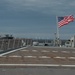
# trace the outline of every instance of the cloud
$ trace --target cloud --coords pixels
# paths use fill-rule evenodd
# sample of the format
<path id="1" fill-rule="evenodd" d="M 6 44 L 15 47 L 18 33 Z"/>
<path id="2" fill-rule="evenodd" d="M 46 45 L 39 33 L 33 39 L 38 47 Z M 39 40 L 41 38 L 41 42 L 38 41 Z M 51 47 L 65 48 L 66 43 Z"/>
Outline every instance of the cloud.
<path id="1" fill-rule="evenodd" d="M 48 14 L 52 14 L 56 15 L 57 14 L 61 15 L 73 13 L 73 11 L 75 11 L 74 7 L 75 5 L 74 6 L 75 2 L 74 0 L 69 1 L 67 0 L 6 0 L 6 1 L 10 6 L 13 10 L 18 11 L 18 10 L 21 11 L 19 10 L 24 11 L 27 9 L 29 10 L 38 11 L 42 13 Z M 72 6 L 72 10 L 71 8 Z"/>
<path id="2" fill-rule="evenodd" d="M 12 10 L 17 11 L 25 11 L 26 9 L 36 11 L 47 14 L 56 14 L 54 15 L 58 14 L 60 15 L 63 14 L 61 15 L 66 14 L 68 13 L 69 14 L 72 12 L 70 11 L 75 11 L 74 7 L 75 1 L 73 0 L 70 1 L 66 0 L 2 0 L 4 1 L 1 0 L 1 2 L 5 7 L 6 8 L 8 9 L 9 7 L 11 11 L 12 8 Z M 69 8 L 73 7 L 72 8 L 72 9 Z M 6 4 L 3 4 L 4 3 Z"/>
<path id="3" fill-rule="evenodd" d="M 51 33 L 53 33 L 57 30 L 53 29 L 56 28 L 55 23 L 56 23 L 55 18 L 55 16 L 62 16 L 66 15 L 75 14 L 75 1 L 73 0 L 69 1 L 71 0 L 0 0 L 0 21 L 2 28 L 3 26 L 2 31 L 1 29 L 2 33 L 4 30 L 4 34 L 5 32 L 9 33 L 7 32 L 15 33 L 15 35 L 24 35 L 23 32 L 29 32 L 27 33 L 25 33 L 25 35 L 30 37 L 30 36 L 34 37 L 32 36 L 36 37 L 34 36 L 40 37 L 38 36 L 43 37 L 54 37 L 54 34 Z M 64 30 L 61 31 L 68 30 L 69 32 L 68 36 L 67 34 L 65 34 L 65 37 L 67 37 L 71 35 L 74 31 L 73 32 L 66 28 L 65 30 L 63 26 L 62 30 L 63 28 Z M 25 30 L 24 31 L 20 31 L 19 29 L 14 28 L 10 28 L 8 26 L 17 27 L 19 27 L 21 30 Z M 18 26 L 23 26 L 24 28 L 25 29 L 21 29 L 21 27 Z M 27 29 L 26 27 L 30 28 L 29 27 L 33 29 Z M 75 27 L 70 28 L 72 27 L 69 28 L 71 29 L 75 28 Z M 21 34 L 20 34 L 16 32 L 21 32 Z M 46 29 L 46 26 L 49 27 L 47 28 Z M 33 32 L 34 27 L 35 29 Z M 18 31 L 13 30 L 15 29 Z M 28 33 L 30 32 L 32 32 L 32 33 Z M 63 34 L 62 37 L 64 37 Z M 49 28 L 50 26 L 50 29 L 48 29 Z M 48 33 L 43 33 L 46 32 Z M 5 28 L 4 27 L 5 26 L 6 26 Z M 7 29 L 6 27 L 7 27 L 8 27 Z M 47 31 L 48 30 L 50 31 Z"/>

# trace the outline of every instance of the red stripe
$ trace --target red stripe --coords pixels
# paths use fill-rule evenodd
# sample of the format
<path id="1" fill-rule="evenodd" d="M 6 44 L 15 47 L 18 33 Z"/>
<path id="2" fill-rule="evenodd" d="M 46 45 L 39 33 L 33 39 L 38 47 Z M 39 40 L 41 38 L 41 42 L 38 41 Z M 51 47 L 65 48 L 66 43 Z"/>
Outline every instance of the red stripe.
<path id="1" fill-rule="evenodd" d="M 59 22 L 58 23 L 58 27 L 61 27 L 68 24 L 69 23 L 74 21 L 74 17 L 72 16 L 65 16 L 64 19 Z"/>

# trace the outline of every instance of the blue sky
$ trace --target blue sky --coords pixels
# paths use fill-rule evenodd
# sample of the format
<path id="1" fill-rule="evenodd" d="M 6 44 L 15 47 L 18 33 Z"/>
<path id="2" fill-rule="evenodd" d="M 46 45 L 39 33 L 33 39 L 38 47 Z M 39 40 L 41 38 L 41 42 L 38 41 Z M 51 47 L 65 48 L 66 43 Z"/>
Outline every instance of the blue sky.
<path id="1" fill-rule="evenodd" d="M 54 39 L 55 35 L 54 37 L 54 33 L 57 31 L 56 16 L 72 15 L 70 14 L 74 15 L 75 13 L 75 0 L 0 0 L 0 33 L 1 35 L 6 34 L 11 34 L 16 37 L 34 38 L 40 38 L 45 39 L 43 38 L 50 39 Z M 70 39 L 74 34 L 75 36 L 75 22 L 71 22 L 71 23 L 67 25 L 60 28 L 59 30 L 60 34 L 60 38 L 63 39 L 68 39 L 66 38 Z"/>

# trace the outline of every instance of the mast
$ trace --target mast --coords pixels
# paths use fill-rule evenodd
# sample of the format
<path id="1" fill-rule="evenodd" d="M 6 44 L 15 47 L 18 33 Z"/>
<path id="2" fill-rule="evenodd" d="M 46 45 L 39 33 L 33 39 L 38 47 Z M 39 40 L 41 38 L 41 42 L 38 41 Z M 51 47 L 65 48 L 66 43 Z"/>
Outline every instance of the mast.
<path id="1" fill-rule="evenodd" d="M 57 28 L 57 40 L 56 38 L 57 42 L 57 46 L 61 45 L 60 44 L 59 33 L 58 21 L 58 17 L 56 15 L 56 22 L 57 26 L 56 24 Z"/>

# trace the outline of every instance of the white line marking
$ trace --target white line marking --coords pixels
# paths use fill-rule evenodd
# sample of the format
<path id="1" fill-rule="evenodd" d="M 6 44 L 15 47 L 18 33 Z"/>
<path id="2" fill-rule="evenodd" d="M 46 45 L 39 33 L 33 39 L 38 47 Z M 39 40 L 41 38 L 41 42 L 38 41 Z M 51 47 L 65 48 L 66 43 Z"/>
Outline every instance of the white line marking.
<path id="1" fill-rule="evenodd" d="M 11 56 L 8 57 L 21 57 L 23 56 L 18 56 L 15 55 Z"/>
<path id="2" fill-rule="evenodd" d="M 50 58 L 52 57 L 44 56 L 39 56 L 39 58 Z"/>
<path id="3" fill-rule="evenodd" d="M 70 53 L 70 51 L 60 51 L 63 53 Z"/>
<path id="4" fill-rule="evenodd" d="M 26 58 L 36 58 L 36 56 L 23 56 Z"/>
<path id="5" fill-rule="evenodd" d="M 67 65 L 55 64 L 0 64 L 0 66 L 12 66 L 10 67 L 15 66 L 19 66 L 17 67 L 21 66 L 25 67 L 23 66 L 31 66 L 31 67 L 35 66 L 36 68 L 36 66 L 45 67 L 47 66 L 52 67 L 75 67 L 75 65 Z"/>
<path id="6" fill-rule="evenodd" d="M 51 51 L 43 50 L 40 52 L 49 52 Z"/>
<path id="7" fill-rule="evenodd" d="M 55 52 L 55 53 L 59 51 L 53 51 L 51 52 Z"/>
<path id="8" fill-rule="evenodd" d="M 31 50 L 34 52 L 39 52 L 36 50 Z"/>
<path id="9" fill-rule="evenodd" d="M 75 57 L 68 57 L 68 59 L 75 59 Z"/>
<path id="10" fill-rule="evenodd" d="M 57 56 L 53 58 L 62 59 L 66 59 L 66 57 L 61 57 Z"/>
<path id="11" fill-rule="evenodd" d="M 24 47 L 22 48 L 17 49 L 4 53 L 0 54 L 0 56 L 2 56 L 13 52 L 18 51 L 22 49 L 24 49 L 28 47 Z"/>
<path id="12" fill-rule="evenodd" d="M 30 50 L 20 50 L 23 51 L 27 51 L 28 52 Z"/>
<path id="13" fill-rule="evenodd" d="M 56 64 L 0 64 L 0 66 L 52 66 L 57 67 L 61 65 Z"/>
<path id="14" fill-rule="evenodd" d="M 61 67 L 75 67 L 75 65 L 61 65 Z"/>

